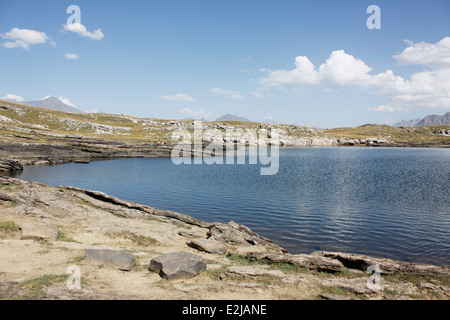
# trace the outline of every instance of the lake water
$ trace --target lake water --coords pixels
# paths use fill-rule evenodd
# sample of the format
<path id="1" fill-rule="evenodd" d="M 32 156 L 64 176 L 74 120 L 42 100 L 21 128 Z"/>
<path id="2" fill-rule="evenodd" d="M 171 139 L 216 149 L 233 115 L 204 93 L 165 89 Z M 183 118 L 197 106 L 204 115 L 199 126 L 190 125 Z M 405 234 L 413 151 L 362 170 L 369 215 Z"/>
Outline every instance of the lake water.
<path id="1" fill-rule="evenodd" d="M 158 209 L 165 209 L 180 212 L 208 222 L 227 222 L 231 220 L 246 225 L 256 232 L 270 239 L 294 253 L 307 253 L 318 250 L 328 250 L 350 252 L 410 261 L 446 265 L 450 264 L 450 149 L 418 148 L 379 148 L 336 147 L 332 148 L 280 148 L 279 172 L 274 176 L 261 176 L 259 165 L 174 165 L 170 158 L 109 160 L 82 164 L 73 163 L 51 166 L 30 166 L 14 176 L 22 179 L 38 181 L 50 185 L 69 185 L 92 190 L 98 190 L 122 199 L 148 205 Z"/>

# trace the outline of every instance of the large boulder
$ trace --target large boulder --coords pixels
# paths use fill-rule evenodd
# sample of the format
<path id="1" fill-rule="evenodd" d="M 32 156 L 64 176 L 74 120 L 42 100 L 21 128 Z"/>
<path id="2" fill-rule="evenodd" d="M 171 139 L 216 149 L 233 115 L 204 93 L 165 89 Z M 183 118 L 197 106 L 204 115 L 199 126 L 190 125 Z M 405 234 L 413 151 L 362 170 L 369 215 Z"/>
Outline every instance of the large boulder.
<path id="1" fill-rule="evenodd" d="M 99 249 L 88 249 L 85 253 L 85 259 L 91 261 L 98 263 L 103 264 L 125 271 L 129 271 L 135 262 L 135 258 L 133 254 L 119 251 L 115 250 Z"/>
<path id="2" fill-rule="evenodd" d="M 21 240 L 31 239 L 36 240 L 47 240 L 52 241 L 57 239 L 58 233 L 58 229 L 53 227 L 49 225 L 32 223 L 22 223 L 19 227 L 21 231 Z"/>
<path id="3" fill-rule="evenodd" d="M 191 253 L 183 252 L 174 252 L 159 256 L 150 260 L 150 269 L 157 273 L 162 277 L 168 280 L 173 280 L 192 277 L 207 269 L 206 268 L 206 263 L 202 257 Z"/>
<path id="4" fill-rule="evenodd" d="M 218 241 L 211 239 L 194 239 L 192 240 L 187 242 L 187 245 L 198 250 L 213 254 L 219 254 L 226 253 L 227 249 L 223 244 Z"/>

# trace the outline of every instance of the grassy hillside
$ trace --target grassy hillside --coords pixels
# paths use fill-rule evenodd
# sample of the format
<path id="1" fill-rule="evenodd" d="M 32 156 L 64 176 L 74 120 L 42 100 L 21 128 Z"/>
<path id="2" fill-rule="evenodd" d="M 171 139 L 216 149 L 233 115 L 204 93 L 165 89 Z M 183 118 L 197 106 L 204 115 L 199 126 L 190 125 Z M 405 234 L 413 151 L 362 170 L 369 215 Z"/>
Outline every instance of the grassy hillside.
<path id="1" fill-rule="evenodd" d="M 0 135 L 2 140 L 11 141 L 24 140 L 37 143 L 51 143 L 52 137 L 67 138 L 91 138 L 120 141 L 134 143 L 153 141 L 155 138 L 161 140 L 166 138 L 170 140 L 173 131 L 182 128 L 192 132 L 193 128 L 192 120 L 166 120 L 151 118 L 139 118 L 122 114 L 122 115 L 99 113 L 82 113 L 78 114 L 62 112 L 44 108 L 33 107 L 0 100 Z M 368 124 L 352 128 L 317 129 L 293 125 L 271 125 L 252 122 L 228 121 L 224 122 L 204 122 L 204 127 L 224 131 L 230 128 L 246 128 L 254 130 L 276 128 L 286 137 L 299 138 L 321 137 L 336 138 L 353 138 L 357 139 L 376 138 L 382 138 L 391 143 L 407 143 L 416 144 L 435 143 L 450 144 L 450 136 L 438 135 L 439 129 L 450 129 L 445 126 L 436 126 L 411 128 L 393 127 L 382 125 Z"/>

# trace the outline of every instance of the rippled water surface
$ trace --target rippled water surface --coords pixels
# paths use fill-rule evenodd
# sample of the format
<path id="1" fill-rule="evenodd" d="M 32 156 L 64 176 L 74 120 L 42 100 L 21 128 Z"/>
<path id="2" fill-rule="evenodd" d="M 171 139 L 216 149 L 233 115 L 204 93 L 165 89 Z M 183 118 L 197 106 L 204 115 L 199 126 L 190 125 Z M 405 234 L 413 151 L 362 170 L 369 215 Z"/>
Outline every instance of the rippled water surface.
<path id="1" fill-rule="evenodd" d="M 246 225 L 256 232 L 273 240 L 293 253 L 306 253 L 317 250 L 330 250 L 360 253 L 409 261 L 450 265 L 450 149 L 404 148 L 342 148 L 318 148 L 280 149 L 280 169 L 274 176 L 261 176 L 259 165 L 174 165 L 170 159 L 131 159 L 100 161 L 84 164 L 69 163 L 64 165 L 27 167 L 15 177 L 27 180 L 33 180 L 52 185 L 70 185 L 104 192 L 122 199 L 148 205 L 160 209 L 167 209 L 188 214 L 198 219 L 210 222 L 227 222 L 231 220 Z"/>

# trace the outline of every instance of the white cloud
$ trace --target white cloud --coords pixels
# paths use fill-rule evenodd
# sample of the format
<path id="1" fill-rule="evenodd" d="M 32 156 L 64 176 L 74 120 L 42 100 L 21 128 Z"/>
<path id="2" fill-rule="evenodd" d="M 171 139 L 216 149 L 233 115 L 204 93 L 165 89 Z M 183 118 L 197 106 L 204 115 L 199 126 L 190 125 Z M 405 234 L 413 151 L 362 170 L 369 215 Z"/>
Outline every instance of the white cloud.
<path id="1" fill-rule="evenodd" d="M 103 39 L 104 35 L 100 28 L 98 29 L 93 32 L 94 33 L 87 31 L 87 29 L 83 24 L 79 23 L 72 23 L 68 25 L 67 24 L 63 25 L 64 30 L 67 31 L 73 32 L 78 34 L 79 36 L 86 37 L 92 40 L 99 40 Z"/>
<path id="2" fill-rule="evenodd" d="M 28 50 L 30 45 L 42 44 L 47 42 L 53 46 L 57 45 L 43 32 L 33 30 L 25 29 L 14 28 L 10 30 L 10 31 L 0 35 L 3 39 L 12 40 L 7 42 L 3 43 L 3 47 L 8 48 L 20 48 Z"/>
<path id="3" fill-rule="evenodd" d="M 265 78 L 260 79 L 260 82 L 266 86 L 271 87 L 276 87 L 280 88 L 286 85 L 315 85 L 320 82 L 320 78 L 319 73 L 315 70 L 314 66 L 307 57 L 303 56 L 299 56 L 295 58 L 295 64 L 296 68 L 292 70 L 277 70 L 273 71 L 262 68 L 260 71 L 265 72 L 269 72 L 269 76 Z"/>
<path id="4" fill-rule="evenodd" d="M 62 102 L 67 105 L 75 108 L 76 107 L 75 104 L 72 103 L 69 99 L 65 98 L 62 96 L 58 97 L 58 99 Z"/>
<path id="5" fill-rule="evenodd" d="M 372 107 L 367 109 L 367 110 L 372 111 L 388 112 L 401 111 L 396 109 L 390 106 L 381 105 L 377 107 Z"/>
<path id="6" fill-rule="evenodd" d="M 447 66 L 450 52 L 446 52 L 450 44 L 450 38 L 446 37 L 435 45 L 425 43 L 417 44 L 409 43 L 409 47 L 399 55 L 395 57 L 400 64 L 417 64 L 434 67 L 433 69 L 414 73 L 407 79 L 397 75 L 391 70 L 376 74 L 371 74 L 372 69 L 363 61 L 354 57 L 343 50 L 337 50 L 332 52 L 327 60 L 316 69 L 307 57 L 302 56 L 296 57 L 294 70 L 266 70 L 268 76 L 257 80 L 262 86 L 254 90 L 252 94 L 257 97 L 261 97 L 272 88 L 281 89 L 290 88 L 297 91 L 313 86 L 321 86 L 325 90 L 346 87 L 361 89 L 374 94 L 384 96 L 388 104 L 368 109 L 372 111 L 390 112 L 422 108 L 433 109 L 450 109 L 450 62 Z"/>
<path id="7" fill-rule="evenodd" d="M 24 101 L 24 100 L 25 99 L 20 96 L 12 94 L 8 94 L 0 99 L 5 100 L 14 100 L 19 102 Z"/>
<path id="8" fill-rule="evenodd" d="M 98 110 L 94 108 L 95 109 L 88 110 L 84 110 L 85 113 L 98 113 Z"/>
<path id="9" fill-rule="evenodd" d="M 357 85 L 368 81 L 370 77 L 369 73 L 372 69 L 361 60 L 357 59 L 351 55 L 344 52 L 344 50 L 337 50 L 332 52 L 330 56 L 325 63 L 320 66 L 319 71 L 320 77 L 325 81 L 330 81 L 330 83 L 344 86 L 353 85 Z"/>
<path id="10" fill-rule="evenodd" d="M 204 109 L 200 108 L 196 111 L 192 109 L 188 108 L 184 108 L 180 110 L 179 111 L 179 112 L 186 115 L 190 117 L 197 118 L 205 118 L 210 117 L 213 113 L 210 111 L 205 112 Z"/>
<path id="11" fill-rule="evenodd" d="M 74 53 L 66 53 L 65 55 L 65 59 L 74 60 L 78 59 L 78 54 Z"/>
<path id="12" fill-rule="evenodd" d="M 191 96 L 184 94 L 176 94 L 174 95 L 165 95 L 161 97 L 160 98 L 167 101 L 180 101 L 189 102 L 193 102 L 194 100 Z"/>
<path id="13" fill-rule="evenodd" d="M 433 67 L 450 67 L 450 37 L 445 37 L 437 43 L 433 44 L 422 42 L 415 44 L 413 42 L 406 40 L 405 41 L 409 46 L 403 52 L 399 54 L 394 56 L 397 61 L 399 65 L 425 65 Z"/>
<path id="14" fill-rule="evenodd" d="M 232 99 L 242 99 L 244 98 L 240 93 L 236 91 L 232 91 L 226 90 L 219 88 L 212 88 L 210 91 L 216 94 L 221 95 L 225 95 Z"/>

